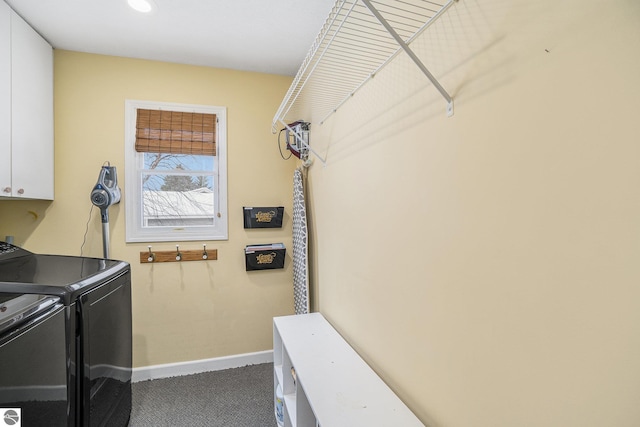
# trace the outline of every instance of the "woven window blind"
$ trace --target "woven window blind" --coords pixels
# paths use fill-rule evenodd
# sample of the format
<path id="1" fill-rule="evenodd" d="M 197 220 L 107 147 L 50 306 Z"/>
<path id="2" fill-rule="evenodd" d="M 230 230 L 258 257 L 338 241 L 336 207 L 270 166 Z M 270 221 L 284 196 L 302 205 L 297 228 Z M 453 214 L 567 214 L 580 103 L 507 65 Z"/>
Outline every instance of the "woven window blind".
<path id="1" fill-rule="evenodd" d="M 166 153 L 177 154 L 216 155 L 216 114 L 182 112 L 158 110 L 137 109 L 135 151 L 140 152 Z"/>

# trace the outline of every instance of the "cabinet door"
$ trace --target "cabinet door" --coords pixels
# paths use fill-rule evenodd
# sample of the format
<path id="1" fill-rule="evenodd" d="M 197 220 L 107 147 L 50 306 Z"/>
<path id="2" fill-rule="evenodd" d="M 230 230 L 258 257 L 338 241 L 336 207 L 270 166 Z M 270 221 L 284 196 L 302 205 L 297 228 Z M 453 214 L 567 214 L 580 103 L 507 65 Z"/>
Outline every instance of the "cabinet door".
<path id="1" fill-rule="evenodd" d="M 53 199 L 53 52 L 51 46 L 15 13 L 11 12 L 11 22 L 12 128 L 12 181 L 13 197 L 19 197 L 41 199 Z"/>
<path id="2" fill-rule="evenodd" d="M 11 67 L 10 63 L 11 55 L 11 40 L 10 35 L 11 9 L 2 1 L 0 1 L 0 196 L 10 196 L 11 180 Z"/>

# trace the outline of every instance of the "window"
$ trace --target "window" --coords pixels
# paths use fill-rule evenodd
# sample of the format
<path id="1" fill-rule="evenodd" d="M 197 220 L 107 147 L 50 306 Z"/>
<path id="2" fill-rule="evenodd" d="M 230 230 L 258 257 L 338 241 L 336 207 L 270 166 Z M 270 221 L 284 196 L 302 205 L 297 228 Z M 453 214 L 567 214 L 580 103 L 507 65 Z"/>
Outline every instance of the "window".
<path id="1" fill-rule="evenodd" d="M 127 100 L 125 107 L 126 114 L 125 129 L 125 156 L 126 242 L 182 241 L 193 240 L 228 240 L 226 180 L 226 108 L 209 106 L 177 104 Z"/>

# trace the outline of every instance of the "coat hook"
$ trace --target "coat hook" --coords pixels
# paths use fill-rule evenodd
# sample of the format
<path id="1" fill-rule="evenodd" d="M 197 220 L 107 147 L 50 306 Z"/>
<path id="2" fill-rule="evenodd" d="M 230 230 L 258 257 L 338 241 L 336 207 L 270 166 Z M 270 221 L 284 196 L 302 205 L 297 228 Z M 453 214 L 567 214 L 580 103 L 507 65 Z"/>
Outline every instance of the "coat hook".
<path id="1" fill-rule="evenodd" d="M 206 244 L 203 244 L 203 250 L 202 259 L 206 260 L 207 258 L 208 260 L 208 254 L 206 248 Z"/>
<path id="2" fill-rule="evenodd" d="M 151 246 L 148 246 L 149 253 L 148 258 L 148 262 L 154 262 L 155 260 L 155 254 L 151 252 Z"/>
<path id="3" fill-rule="evenodd" d="M 176 261 L 180 261 L 182 256 L 182 255 L 179 250 L 179 245 L 176 245 Z"/>

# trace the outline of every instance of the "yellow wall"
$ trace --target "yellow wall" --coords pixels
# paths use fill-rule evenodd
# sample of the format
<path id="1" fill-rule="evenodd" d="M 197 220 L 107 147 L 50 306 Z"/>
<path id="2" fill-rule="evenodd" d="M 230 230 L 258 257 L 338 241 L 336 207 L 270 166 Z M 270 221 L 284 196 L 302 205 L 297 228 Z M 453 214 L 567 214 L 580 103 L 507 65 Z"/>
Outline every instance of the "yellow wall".
<path id="1" fill-rule="evenodd" d="M 55 51 L 55 198 L 54 202 L 32 201 L 4 201 L 0 203 L 0 236 L 15 235 L 15 243 L 35 252 L 79 255 L 91 206 L 89 195 L 103 163 L 109 161 L 118 168 L 119 185 L 124 189 L 124 115 L 125 99 L 227 106 L 228 142 L 229 241 L 154 243 L 153 250 L 174 250 L 177 243 L 181 249 L 201 249 L 204 242 L 208 249 L 218 249 L 218 261 L 152 264 L 139 264 L 139 252 L 147 249 L 147 244 L 125 244 L 125 194 L 122 202 L 110 209 L 111 257 L 132 263 L 133 301 L 134 367 L 202 359 L 272 349 L 272 317 L 292 313 L 291 264 L 289 255 L 283 270 L 247 273 L 244 269 L 243 246 L 254 243 L 281 242 L 291 248 L 291 219 L 293 162 L 282 162 L 276 144 L 276 137 L 270 133 L 271 119 L 291 81 L 289 77 L 136 60 L 63 51 Z M 242 219 L 242 206 L 260 206 L 285 205 L 285 220 L 282 230 L 244 230 Z M 103 256 L 99 211 L 95 208 L 89 224 L 83 255 L 99 257 Z"/>
<path id="2" fill-rule="evenodd" d="M 461 0 L 412 46 L 455 99 L 455 116 L 447 119 L 444 100 L 404 54 L 374 78 L 325 124 L 312 123 L 312 145 L 328 157 L 326 166 L 316 161 L 309 172 L 315 305 L 337 328 L 426 424 L 443 427 L 640 426 L 640 92 L 640 3 L 634 0 L 482 0 Z"/>
<path id="3" fill-rule="evenodd" d="M 424 422 L 432 426 L 454 427 L 573 426 L 637 426 L 640 419 L 640 262 L 640 147 L 637 115 L 640 111 L 640 4 L 634 0 L 482 0 L 461 0 L 412 46 L 456 99 L 455 116 L 447 119 L 443 100 L 404 55 L 395 60 L 324 125 L 312 124 L 312 144 L 328 156 L 326 167 L 317 162 L 309 169 L 309 205 L 314 303 Z M 290 78 L 107 57 L 59 51 L 56 55 L 56 198 L 54 202 L 0 202 L 0 236 L 14 234 L 17 243 L 37 252 L 79 254 L 90 206 L 88 194 L 105 159 L 123 170 L 124 98 L 228 106 L 230 241 L 209 244 L 219 250 L 219 261 L 147 266 L 135 261 L 147 245 L 125 244 L 123 205 L 111 209 L 112 256 L 131 261 L 134 275 L 134 364 L 140 366 L 271 349 L 271 316 L 292 312 L 289 270 L 247 275 L 242 266 L 242 247 L 249 242 L 279 240 L 290 246 L 289 215 L 282 231 L 250 233 L 241 228 L 240 207 L 246 204 L 282 203 L 289 209 L 292 165 L 281 161 L 268 127 Z M 84 254 L 101 256 L 100 226 L 94 209 Z M 154 249 L 171 249 L 173 244 L 157 244 Z"/>

